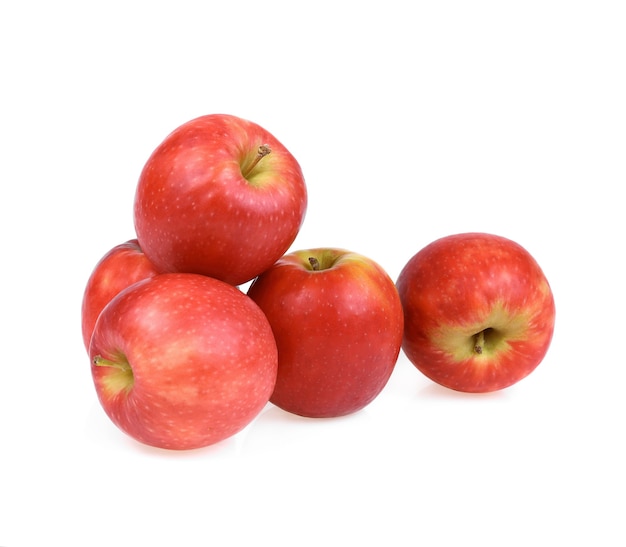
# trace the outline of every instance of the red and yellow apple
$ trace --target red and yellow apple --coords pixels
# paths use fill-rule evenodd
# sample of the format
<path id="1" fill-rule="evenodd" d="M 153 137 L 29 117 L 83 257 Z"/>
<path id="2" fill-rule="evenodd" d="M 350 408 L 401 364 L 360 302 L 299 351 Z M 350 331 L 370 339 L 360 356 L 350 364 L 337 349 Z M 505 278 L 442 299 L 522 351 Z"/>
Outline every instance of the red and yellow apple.
<path id="1" fill-rule="evenodd" d="M 483 233 L 465 233 L 444 237 L 429 244 L 413 256 L 403 268 L 396 283 L 404 311 L 405 322 L 402 348 L 409 360 L 430 379 L 446 387 L 462 392 L 490 392 L 508 387 L 528 376 L 544 358 L 551 342 L 555 321 L 555 303 L 550 285 L 538 263 L 521 245 L 504 237 Z"/>
<path id="2" fill-rule="evenodd" d="M 142 251 L 136 239 L 132 239 L 109 250 L 99 261 L 94 268 L 88 280 L 84 290 L 81 311 L 81 319 L 83 342 L 86 349 L 88 351 L 93 329 L 100 312 L 111 299 L 125 288 L 139 281 L 158 274 L 159 272 Z"/>
<path id="3" fill-rule="evenodd" d="M 141 172 L 135 195 L 134 220 L 137 237 L 144 252 L 161 271 L 203 274 L 237 285 L 248 282 L 269 267 L 288 250 L 300 229 L 307 208 L 307 193 L 304 178 L 299 163 L 282 143 L 258 124 L 231 115 L 213 114 L 194 119 L 177 128 L 154 150 Z"/>
<path id="4" fill-rule="evenodd" d="M 218 280 L 197 274 L 165 273 L 138 282 L 119 293 L 105 306 L 96 323 L 90 345 L 91 369 L 96 391 L 101 405 L 114 424 L 134 439 L 151 446 L 178 450 L 198 448 L 213 444 L 234 435 L 252 421 L 267 403 L 274 387 L 277 370 L 277 349 L 270 325 L 260 308 L 239 289 Z"/>
<path id="5" fill-rule="evenodd" d="M 373 401 L 385 386 L 393 370 L 399 354 L 403 329 L 402 307 L 394 283 L 380 265 L 365 256 L 341 249 L 321 248 L 296 251 L 285 255 L 256 279 L 248 289 L 248 294 L 266 314 L 276 339 L 279 357 L 278 376 L 270 402 L 289 412 L 308 417 L 333 417 L 350 414 L 361 409 Z"/>

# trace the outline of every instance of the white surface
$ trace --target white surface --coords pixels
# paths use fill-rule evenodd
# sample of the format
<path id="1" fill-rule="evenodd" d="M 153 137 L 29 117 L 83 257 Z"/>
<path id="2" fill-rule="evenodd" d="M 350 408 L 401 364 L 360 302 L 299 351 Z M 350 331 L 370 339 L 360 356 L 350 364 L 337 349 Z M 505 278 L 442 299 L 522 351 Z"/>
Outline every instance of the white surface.
<path id="1" fill-rule="evenodd" d="M 625 545 L 624 352 L 624 184 L 626 172 L 626 17 L 619 1 L 389 2 L 105 2 L 11 2 L 0 6 L 0 129 L 3 328 L 0 391 L 0 545 L 8 547 L 51 545 L 276 545 L 281 546 L 334 545 L 588 545 Z M 530 377 L 506 391 L 486 396 L 464 396 L 432 385 L 402 356 L 386 389 L 365 411 L 342 419 L 317 421 L 292 417 L 270 405 L 246 430 L 217 446 L 184 454 L 144 448 L 118 432 L 98 406 L 80 336 L 80 303 L 84 284 L 96 261 L 113 245 L 133 237 L 132 202 L 138 172 L 155 146 L 181 122 L 214 111 L 247 117 L 271 130 L 301 162 L 311 195 L 306 222 L 293 248 L 330 245 L 354 249 L 380 262 L 395 280 L 405 262 L 424 245 L 441 236 L 463 231 L 484 230 L 516 239 L 538 259 L 553 287 L 557 305 L 557 328 L 549 355 Z"/>

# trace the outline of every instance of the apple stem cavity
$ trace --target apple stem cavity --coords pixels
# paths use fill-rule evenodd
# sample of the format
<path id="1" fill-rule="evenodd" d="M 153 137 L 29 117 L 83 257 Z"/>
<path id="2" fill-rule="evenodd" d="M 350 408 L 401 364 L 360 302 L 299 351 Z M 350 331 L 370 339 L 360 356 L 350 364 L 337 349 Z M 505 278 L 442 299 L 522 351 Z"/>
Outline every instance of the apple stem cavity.
<path id="1" fill-rule="evenodd" d="M 92 361 L 94 366 L 103 367 L 108 367 L 114 370 L 109 374 L 107 374 L 103 380 L 104 389 L 111 395 L 116 395 L 123 392 L 129 393 L 134 385 L 134 375 L 131 366 L 125 358 L 121 358 L 119 362 L 103 358 L 101 355 L 96 355 Z"/>
<path id="2" fill-rule="evenodd" d="M 242 173 L 245 179 L 249 176 L 260 161 L 263 158 L 271 153 L 271 149 L 269 145 L 263 144 L 258 147 L 257 154 L 250 164 Z"/>
<path id="3" fill-rule="evenodd" d="M 474 346 L 474 352 L 479 355 L 483 353 L 483 349 L 485 344 L 485 330 L 481 330 L 476 336 L 476 338 Z"/>
<path id="4" fill-rule="evenodd" d="M 308 258 L 309 263 L 313 271 L 319 271 L 321 267 L 319 260 L 316 258 L 312 256 Z"/>

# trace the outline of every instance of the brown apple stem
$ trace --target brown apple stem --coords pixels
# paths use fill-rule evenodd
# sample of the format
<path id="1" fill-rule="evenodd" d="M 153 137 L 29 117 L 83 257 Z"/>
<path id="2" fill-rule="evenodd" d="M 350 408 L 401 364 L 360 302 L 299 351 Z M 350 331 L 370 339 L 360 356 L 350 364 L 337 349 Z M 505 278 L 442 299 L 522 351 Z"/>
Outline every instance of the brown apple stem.
<path id="1" fill-rule="evenodd" d="M 270 146 L 266 144 L 261 144 L 258 149 L 256 157 L 254 159 L 243 174 L 244 178 L 249 176 L 252 171 L 256 166 L 262 158 L 270 154 L 271 150 Z"/>
<path id="2" fill-rule="evenodd" d="M 483 330 L 476 335 L 476 338 L 474 348 L 474 352 L 477 354 L 482 354 L 484 345 L 485 343 L 485 331 Z"/>
<path id="3" fill-rule="evenodd" d="M 310 264 L 313 271 L 319 271 L 320 269 L 320 264 L 318 259 L 314 257 L 309 257 L 308 260 Z"/>
<path id="4" fill-rule="evenodd" d="M 127 363 L 120 363 L 116 362 L 106 359 L 99 355 L 98 355 L 93 358 L 93 364 L 96 366 L 104 366 L 109 367 L 116 368 L 122 371 L 126 371 L 130 370 L 130 365 Z"/>

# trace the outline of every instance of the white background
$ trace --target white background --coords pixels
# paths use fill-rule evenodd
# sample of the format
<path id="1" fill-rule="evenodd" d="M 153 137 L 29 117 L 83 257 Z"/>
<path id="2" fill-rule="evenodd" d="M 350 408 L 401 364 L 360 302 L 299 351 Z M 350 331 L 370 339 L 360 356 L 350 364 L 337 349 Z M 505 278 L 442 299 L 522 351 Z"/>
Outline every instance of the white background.
<path id="1" fill-rule="evenodd" d="M 0 9 L 0 189 L 2 320 L 0 362 L 0 545 L 5 547 L 181 545 L 398 545 L 625 545 L 625 355 L 624 185 L 626 172 L 626 15 L 622 1 L 422 1 L 106 2 L 59 1 L 5 2 Z M 132 204 L 137 176 L 150 153 L 172 129 L 193 117 L 221 111 L 253 120 L 274 133 L 300 161 L 309 187 L 309 212 L 294 247 L 339 246 L 366 254 L 385 267 L 394 281 L 409 257 L 437 237 L 464 231 L 491 231 L 518 241 L 536 257 L 554 289 L 558 324 L 548 356 L 533 374 L 512 388 L 491 395 L 471 396 L 444 390 L 424 378 L 402 355 L 384 392 L 365 410 L 346 418 L 317 421 L 294 417 L 270 405 L 242 433 L 210 448 L 179 454 L 141 446 L 117 430 L 98 406 L 80 333 L 80 304 L 84 285 L 95 263 L 110 248 L 133 237 Z"/>

